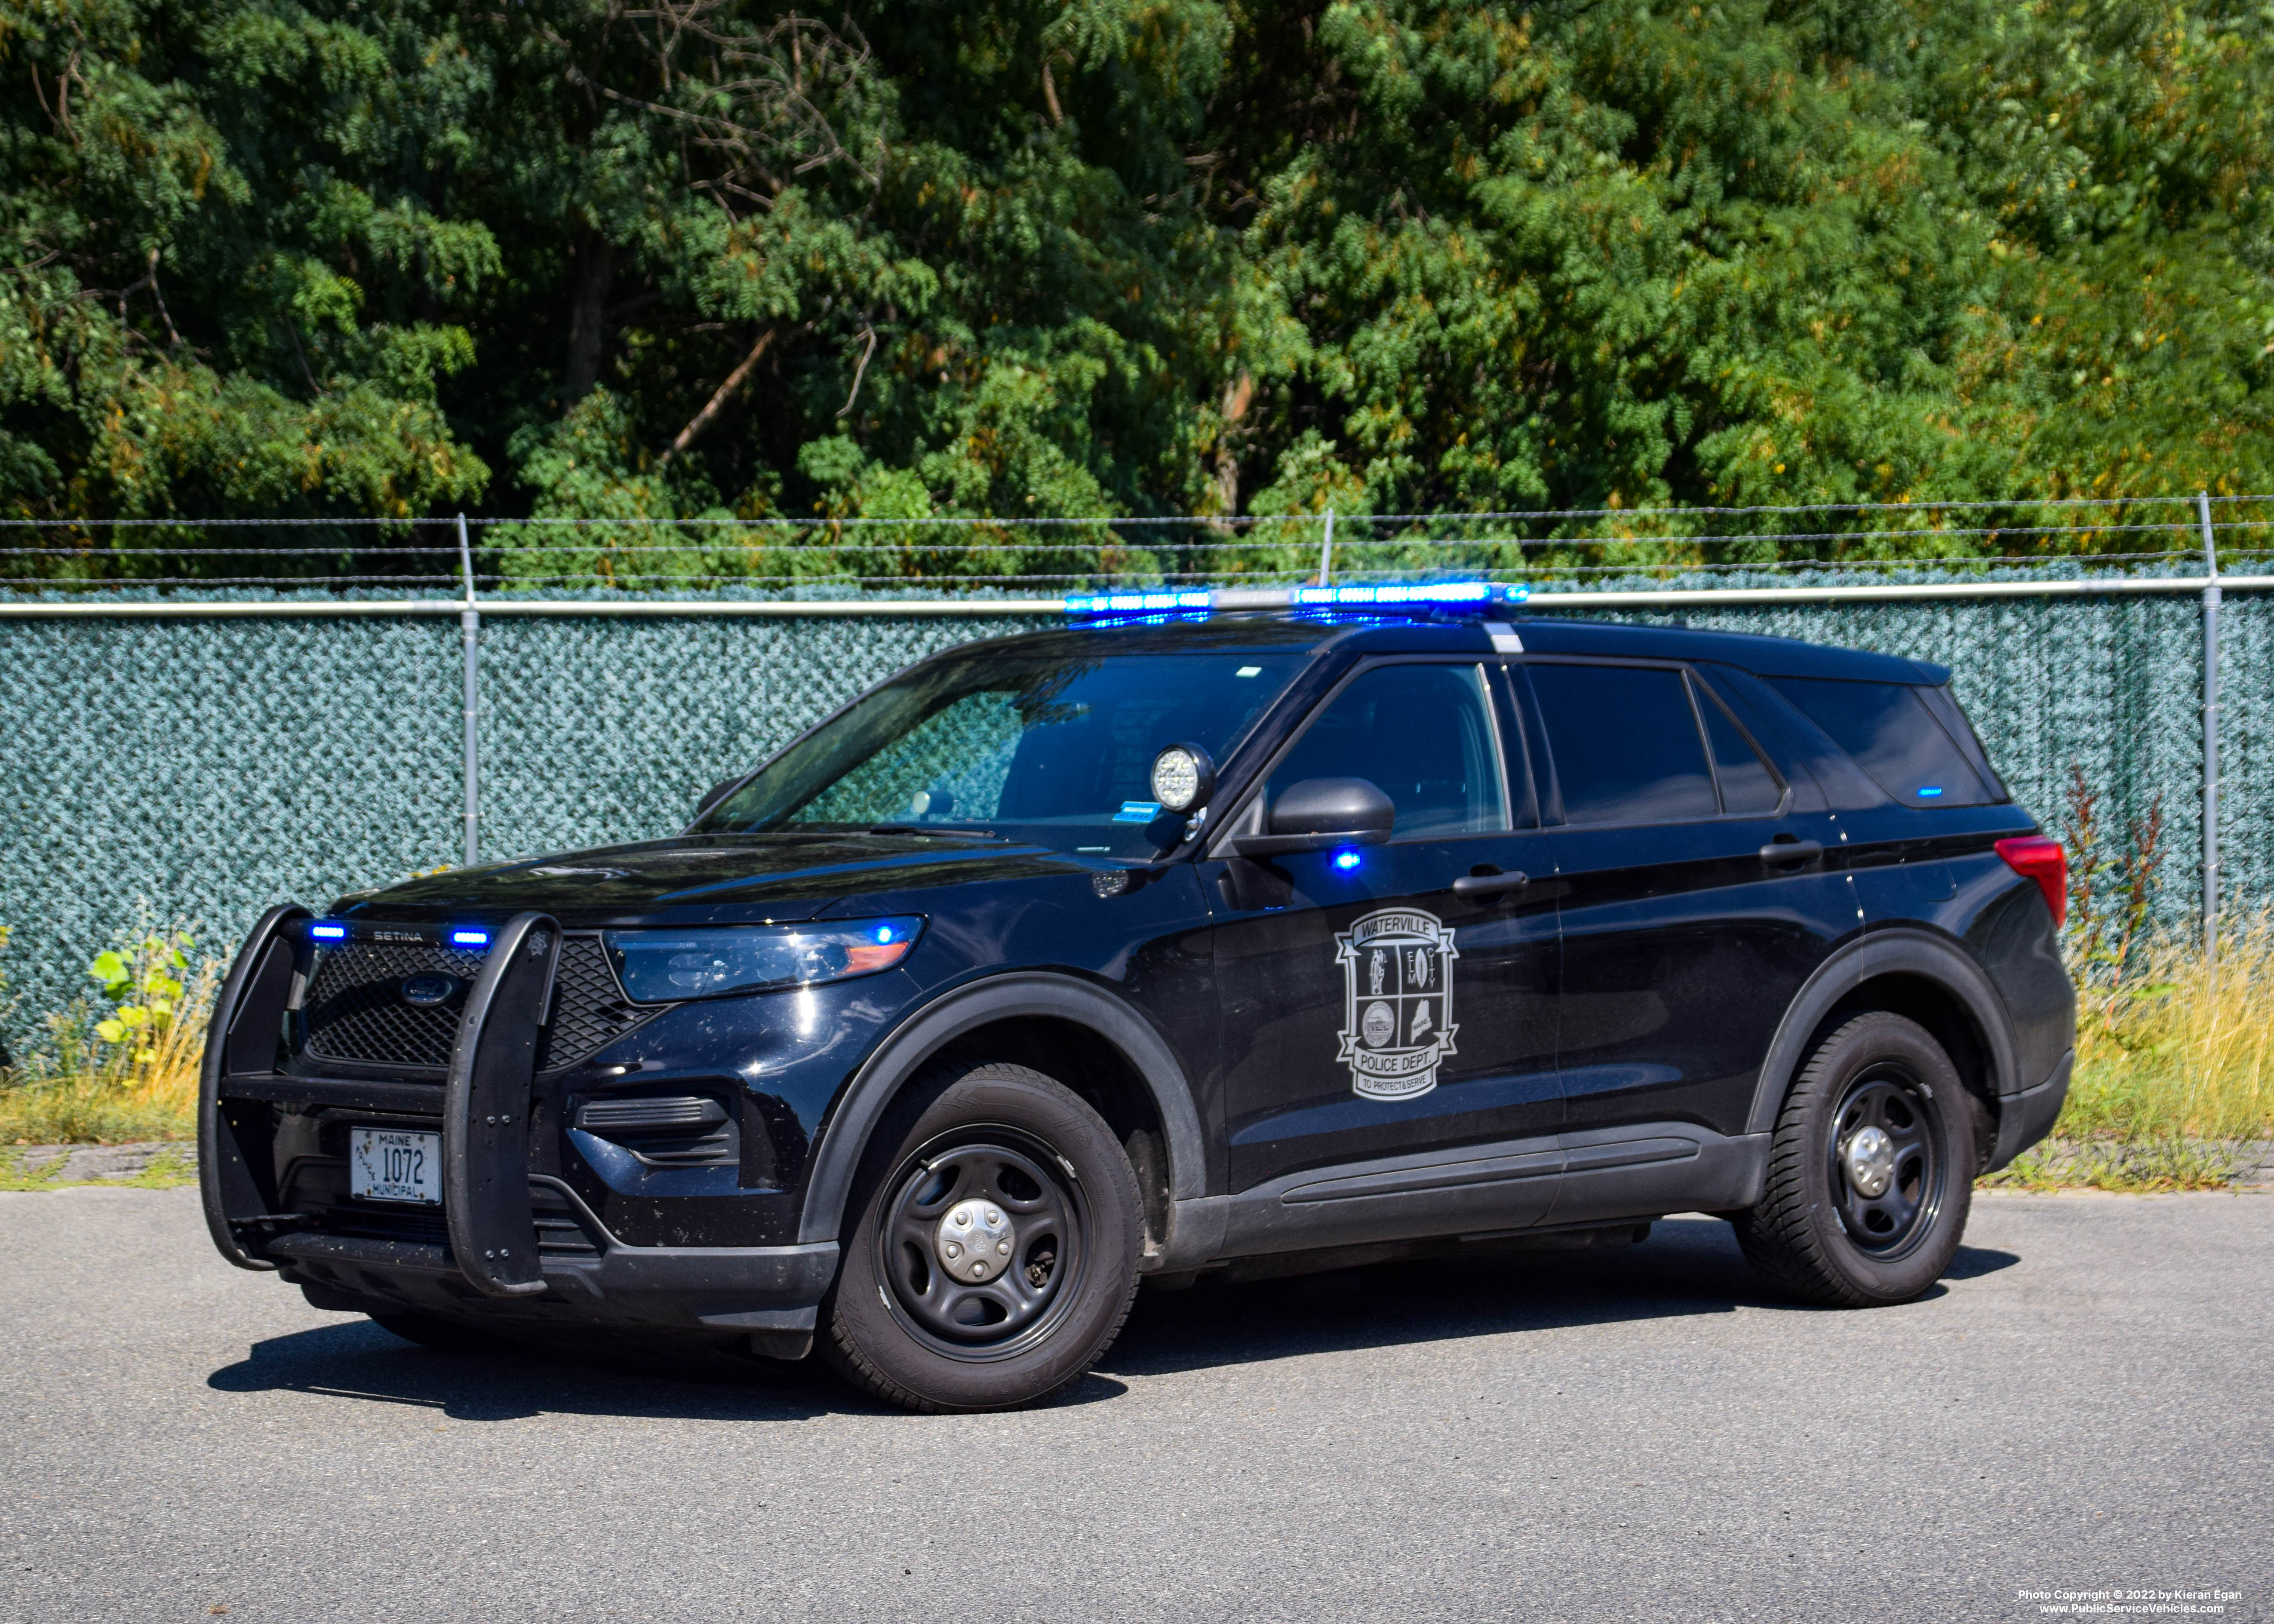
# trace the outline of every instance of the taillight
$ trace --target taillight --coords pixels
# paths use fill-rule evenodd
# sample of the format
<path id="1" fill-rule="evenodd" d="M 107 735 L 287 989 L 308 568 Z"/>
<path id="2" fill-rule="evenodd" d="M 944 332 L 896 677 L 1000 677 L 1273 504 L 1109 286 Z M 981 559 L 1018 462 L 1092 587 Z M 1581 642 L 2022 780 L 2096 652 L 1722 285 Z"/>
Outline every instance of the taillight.
<path id="1" fill-rule="evenodd" d="M 2003 838 L 1995 843 L 1996 853 L 2014 872 L 2037 882 L 2045 898 L 2057 929 L 2065 924 L 2067 906 L 2067 863 L 2064 847 L 2057 841 L 2041 835 Z"/>

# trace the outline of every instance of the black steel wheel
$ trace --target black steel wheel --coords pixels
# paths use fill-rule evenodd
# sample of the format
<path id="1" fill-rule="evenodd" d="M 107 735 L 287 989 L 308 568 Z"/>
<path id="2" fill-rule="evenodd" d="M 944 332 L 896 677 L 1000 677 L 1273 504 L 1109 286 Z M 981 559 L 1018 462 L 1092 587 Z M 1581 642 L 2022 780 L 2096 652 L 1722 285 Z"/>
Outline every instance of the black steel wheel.
<path id="1" fill-rule="evenodd" d="M 998 1360 L 1046 1335 L 1060 1313 L 1077 1298 L 1086 1259 L 1087 1204 L 1079 1183 L 1064 1174 L 1053 1149 L 1004 1124 L 973 1124 L 915 1153 L 894 1181 L 885 1222 L 877 1227 L 877 1269 L 890 1304 L 910 1332 L 945 1357 L 965 1360 Z"/>
<path id="2" fill-rule="evenodd" d="M 931 1411 L 997 1410 L 1035 1402 L 1079 1380 L 1115 1337 L 1134 1297 L 1143 1227 L 1134 1175 L 1111 1129 L 1084 1101 L 1051 1079 L 1022 1067 L 994 1064 L 949 1068 L 923 1079 L 877 1128 L 853 1196 L 840 1277 L 824 1310 L 823 1352 L 838 1370 L 876 1395 L 910 1409 Z"/>
<path id="3" fill-rule="evenodd" d="M 1849 1241 L 1861 1251 L 1880 1259 L 1900 1258 L 1931 1232 L 1944 1192 L 1945 1167 L 1933 1120 L 1939 1109 L 1928 1086 L 1897 1059 L 1877 1064 L 1850 1086 L 1833 1116 L 1833 1130 L 1826 1137 L 1826 1186 L 1834 1195 L 1834 1209 Z"/>
<path id="4" fill-rule="evenodd" d="M 1924 1028 L 1901 1016 L 1875 1011 L 1850 1018 L 1822 1041 L 1787 1097 L 1771 1142 L 1769 1169 L 1759 1202 L 1735 1219 L 1739 1242 L 1755 1268 L 1789 1294 L 1806 1301 L 1844 1306 L 1881 1305 L 1914 1299 L 1940 1278 L 1963 1236 L 1975 1169 L 1974 1108 L 1949 1056 Z"/>

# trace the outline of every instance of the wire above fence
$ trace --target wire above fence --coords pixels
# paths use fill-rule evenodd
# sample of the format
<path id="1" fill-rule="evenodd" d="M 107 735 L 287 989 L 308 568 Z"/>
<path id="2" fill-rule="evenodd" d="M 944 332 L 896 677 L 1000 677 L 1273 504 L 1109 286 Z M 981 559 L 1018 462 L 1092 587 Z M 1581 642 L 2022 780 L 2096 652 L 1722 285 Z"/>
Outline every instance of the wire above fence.
<path id="1" fill-rule="evenodd" d="M 1264 589 L 1328 583 L 1461 578 L 1526 586 L 1544 595 L 1581 589 L 1756 591 L 1780 581 L 1811 590 L 2074 572 L 2095 580 L 2195 576 L 2270 556 L 2247 544 L 2274 525 L 2274 496 L 2202 494 L 1633 508 L 1608 508 L 1396 514 L 819 516 L 329 517 L 0 520 L 0 533 L 76 531 L 77 543 L 0 546 L 0 598 L 25 606 L 57 598 L 266 590 L 297 601 L 308 594 L 500 599 L 563 591 L 634 598 L 716 594 L 825 601 L 851 597 L 915 600 L 1158 587 Z M 1811 529 L 1743 529 L 1732 520 L 1810 516 Z M 440 525 L 457 530 L 452 540 L 420 541 Z M 330 542 L 284 540 L 329 528 Z"/>

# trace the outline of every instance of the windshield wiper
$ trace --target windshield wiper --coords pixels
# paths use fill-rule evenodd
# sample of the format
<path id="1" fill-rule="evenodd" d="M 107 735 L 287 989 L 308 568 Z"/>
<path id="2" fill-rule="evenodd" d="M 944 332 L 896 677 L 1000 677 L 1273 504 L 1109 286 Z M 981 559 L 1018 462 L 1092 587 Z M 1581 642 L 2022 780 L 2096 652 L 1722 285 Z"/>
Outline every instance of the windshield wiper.
<path id="1" fill-rule="evenodd" d="M 881 823 L 870 826 L 867 831 L 872 834 L 938 836 L 1002 842 L 1009 839 L 990 831 L 901 823 Z"/>

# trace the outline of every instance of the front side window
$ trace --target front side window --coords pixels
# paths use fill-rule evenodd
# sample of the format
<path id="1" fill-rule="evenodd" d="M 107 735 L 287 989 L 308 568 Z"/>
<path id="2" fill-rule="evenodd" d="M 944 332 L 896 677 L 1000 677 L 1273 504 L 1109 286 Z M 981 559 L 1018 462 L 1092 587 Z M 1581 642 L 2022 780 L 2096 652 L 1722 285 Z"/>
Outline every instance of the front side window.
<path id="1" fill-rule="evenodd" d="M 1150 769 L 1157 751 L 1172 743 L 1196 743 L 1223 762 L 1310 657 L 1287 651 L 1068 656 L 995 650 L 932 660 L 879 688 L 789 749 L 697 823 L 699 832 L 932 829 L 985 831 L 1066 850 L 1148 858 L 1175 839 L 1184 823 L 1150 801 Z"/>
<path id="2" fill-rule="evenodd" d="M 1317 778 L 1363 778 L 1382 790 L 1396 806 L 1395 839 L 1436 838 L 1503 831 L 1510 827 L 1505 791 L 1483 673 L 1474 665 L 1412 665 L 1380 666 L 1357 676 L 1322 709 L 1274 771 L 1265 792 L 1267 809 L 1290 786 Z"/>

